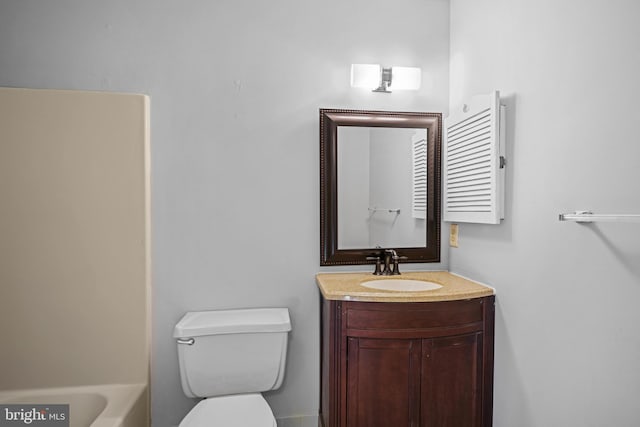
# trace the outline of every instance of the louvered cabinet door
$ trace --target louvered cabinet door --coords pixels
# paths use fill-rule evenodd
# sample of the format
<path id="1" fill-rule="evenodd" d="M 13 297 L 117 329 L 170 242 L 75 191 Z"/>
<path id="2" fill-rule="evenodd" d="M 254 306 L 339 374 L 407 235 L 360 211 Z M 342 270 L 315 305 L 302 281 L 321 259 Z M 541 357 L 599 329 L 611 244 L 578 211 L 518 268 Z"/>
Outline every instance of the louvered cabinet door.
<path id="1" fill-rule="evenodd" d="M 444 181 L 443 208 L 445 221 L 499 224 L 503 216 L 504 197 L 504 110 L 500 105 L 499 93 L 495 92 L 486 96 L 474 97 L 472 101 L 459 109 L 455 109 L 445 121 L 445 141 L 443 149 L 443 169 Z"/>

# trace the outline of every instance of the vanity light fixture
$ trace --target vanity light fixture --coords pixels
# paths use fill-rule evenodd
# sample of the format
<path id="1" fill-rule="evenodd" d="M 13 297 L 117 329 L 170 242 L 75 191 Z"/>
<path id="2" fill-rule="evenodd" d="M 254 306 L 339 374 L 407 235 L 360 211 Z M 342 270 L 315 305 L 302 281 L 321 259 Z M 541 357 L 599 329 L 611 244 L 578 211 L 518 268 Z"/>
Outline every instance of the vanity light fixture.
<path id="1" fill-rule="evenodd" d="M 421 69 L 417 67 L 393 67 L 385 68 L 378 64 L 351 64 L 351 87 L 357 87 L 370 88 L 374 92 L 391 93 L 392 90 L 419 90 L 421 83 Z"/>

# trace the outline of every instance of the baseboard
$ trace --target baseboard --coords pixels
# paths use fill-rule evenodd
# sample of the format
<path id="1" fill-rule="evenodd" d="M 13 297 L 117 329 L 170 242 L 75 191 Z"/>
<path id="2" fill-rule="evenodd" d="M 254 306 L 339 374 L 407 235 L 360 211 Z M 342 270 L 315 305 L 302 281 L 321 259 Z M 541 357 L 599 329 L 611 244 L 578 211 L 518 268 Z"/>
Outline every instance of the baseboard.
<path id="1" fill-rule="evenodd" d="M 301 416 L 281 418 L 277 418 L 277 427 L 318 427 L 318 418 L 317 414 L 312 416 Z"/>

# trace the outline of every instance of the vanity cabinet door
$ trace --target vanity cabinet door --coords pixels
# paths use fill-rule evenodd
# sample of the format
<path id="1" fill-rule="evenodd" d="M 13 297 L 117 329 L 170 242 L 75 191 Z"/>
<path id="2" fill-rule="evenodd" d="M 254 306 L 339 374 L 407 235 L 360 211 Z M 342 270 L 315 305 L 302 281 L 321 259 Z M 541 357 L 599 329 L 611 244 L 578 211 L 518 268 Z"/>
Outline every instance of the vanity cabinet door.
<path id="1" fill-rule="evenodd" d="M 374 339 L 349 337 L 347 347 L 347 392 L 346 396 L 347 416 L 347 426 L 356 427 L 418 426 L 419 404 L 417 397 L 420 392 L 420 377 L 421 339 Z"/>
<path id="2" fill-rule="evenodd" d="M 483 359 L 482 346 L 482 333 L 477 333 L 424 340 L 422 344 L 421 405 L 421 427 L 482 427 L 482 363 Z"/>

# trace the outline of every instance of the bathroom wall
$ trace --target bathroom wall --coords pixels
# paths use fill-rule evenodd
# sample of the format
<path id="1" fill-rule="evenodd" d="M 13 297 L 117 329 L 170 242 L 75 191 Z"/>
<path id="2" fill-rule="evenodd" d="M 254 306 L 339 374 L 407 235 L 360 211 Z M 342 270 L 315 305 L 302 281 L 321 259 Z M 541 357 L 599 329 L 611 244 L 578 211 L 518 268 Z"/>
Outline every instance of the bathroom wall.
<path id="1" fill-rule="evenodd" d="M 152 415 L 154 427 L 176 425 L 195 402 L 181 394 L 175 345 L 171 337 L 174 325 L 185 311 L 236 307 L 289 306 L 293 323 L 285 382 L 280 390 L 267 395 L 280 425 L 314 425 L 318 407 L 319 337 L 318 292 L 313 279 L 319 268 L 319 187 L 318 109 L 322 107 L 446 112 L 449 98 L 449 4 L 447 0 L 399 0 L 392 3 L 377 0 L 329 1 L 321 2 L 282 0 L 275 2 L 236 0 L 174 2 L 166 0 L 55 1 L 3 0 L 0 4 L 0 86 L 14 86 L 108 90 L 150 94 L 151 124 L 153 279 Z M 418 92 L 383 94 L 349 88 L 349 64 L 369 62 L 423 67 L 423 88 Z M 446 268 L 446 250 L 441 264 L 417 266 L 421 268 Z"/>
<path id="2" fill-rule="evenodd" d="M 0 390 L 102 384 L 149 384 L 149 328 L 148 301 L 149 289 L 148 202 L 148 99 L 142 95 L 71 91 L 29 90 L 0 88 L 0 340 Z"/>
<path id="3" fill-rule="evenodd" d="M 603 426 L 630 427 L 639 425 L 640 361 L 640 309 L 640 224 L 601 223 L 586 225 L 558 222 L 559 213 L 588 209 L 598 213 L 640 213 L 640 149 L 637 126 L 640 116 L 640 51 L 635 46 L 640 38 L 640 3 L 628 0 L 599 1 L 505 0 L 451 0 L 451 109 L 473 94 L 500 89 L 507 107 L 508 145 L 506 218 L 500 226 L 460 224 L 458 248 L 450 248 L 450 264 L 452 271 L 487 282 L 497 289 L 494 426 L 498 427 Z"/>

